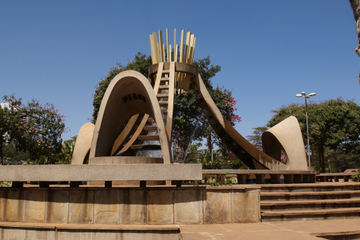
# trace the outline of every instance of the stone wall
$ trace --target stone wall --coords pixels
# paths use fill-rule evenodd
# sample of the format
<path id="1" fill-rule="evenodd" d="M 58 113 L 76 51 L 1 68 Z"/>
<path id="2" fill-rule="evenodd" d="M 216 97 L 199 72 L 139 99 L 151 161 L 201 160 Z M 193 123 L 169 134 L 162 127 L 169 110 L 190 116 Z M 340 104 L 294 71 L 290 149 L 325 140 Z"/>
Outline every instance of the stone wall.
<path id="1" fill-rule="evenodd" d="M 172 187 L 144 188 L 88 188 L 84 187 L 76 188 L 0 188 L 0 222 L 6 222 L 56 224 L 106 224 L 115 225 L 138 224 L 155 225 L 188 224 L 210 224 L 260 222 L 259 188 L 234 186 L 232 187 L 188 187 L 176 188 Z"/>

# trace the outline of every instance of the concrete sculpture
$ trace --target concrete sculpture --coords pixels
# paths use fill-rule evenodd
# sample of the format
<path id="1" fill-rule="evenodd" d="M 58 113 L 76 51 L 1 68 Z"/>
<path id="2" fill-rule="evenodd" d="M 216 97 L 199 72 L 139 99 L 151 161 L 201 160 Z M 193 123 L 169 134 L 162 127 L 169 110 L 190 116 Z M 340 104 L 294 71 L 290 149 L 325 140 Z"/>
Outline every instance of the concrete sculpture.
<path id="1" fill-rule="evenodd" d="M 292 118 L 269 130 L 264 136 L 264 152 L 260 151 L 239 134 L 222 115 L 209 94 L 196 68 L 192 65 L 196 40 L 195 35 L 188 32 L 185 39 L 185 30 L 181 31 L 181 38 L 180 48 L 176 43 L 176 28 L 174 34 L 174 49 L 169 43 L 168 29 L 166 32 L 166 45 L 162 39 L 162 31 L 150 34 L 150 42 L 153 65 L 149 67 L 149 79 L 147 80 L 140 74 L 133 71 L 125 71 L 116 76 L 108 88 L 101 105 L 92 141 L 90 153 L 90 164 L 95 163 L 95 158 L 115 156 L 136 156 L 136 152 L 143 149 L 152 150 L 161 150 L 162 163 L 168 164 L 172 162 L 170 149 L 174 100 L 175 90 L 179 94 L 188 91 L 191 83 L 194 88 L 199 104 L 214 130 L 224 141 L 229 149 L 251 169 L 296 170 L 307 170 L 306 159 L 303 152 L 304 146 L 297 121 Z M 281 163 L 279 155 L 282 149 L 289 158 L 288 164 Z M 157 143 L 139 144 L 143 140 L 158 141 Z"/>
<path id="2" fill-rule="evenodd" d="M 270 156 L 276 159 L 280 160 L 280 156 L 282 149 L 286 153 L 287 163 L 287 170 L 308 170 L 304 145 L 302 136 L 298 121 L 295 116 L 291 116 L 263 133 L 262 137 L 263 147 L 263 151 Z"/>
<path id="3" fill-rule="evenodd" d="M 77 136 L 76 142 L 74 147 L 73 156 L 72 154 L 71 164 L 78 165 L 79 165 L 83 164 L 85 159 L 88 158 L 88 157 L 90 150 L 92 138 L 94 131 L 95 125 L 91 123 L 85 123 L 81 128 Z"/>

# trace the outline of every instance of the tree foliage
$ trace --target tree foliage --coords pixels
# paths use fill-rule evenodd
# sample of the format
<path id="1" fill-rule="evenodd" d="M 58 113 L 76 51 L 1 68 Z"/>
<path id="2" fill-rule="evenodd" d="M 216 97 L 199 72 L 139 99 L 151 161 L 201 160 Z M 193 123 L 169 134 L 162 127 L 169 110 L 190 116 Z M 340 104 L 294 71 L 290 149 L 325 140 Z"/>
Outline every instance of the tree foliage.
<path id="1" fill-rule="evenodd" d="M 262 149 L 262 134 L 269 128 L 265 127 L 256 127 L 255 129 L 254 127 L 253 135 L 249 135 L 246 137 L 249 142 L 257 148 L 260 149 Z"/>
<path id="2" fill-rule="evenodd" d="M 309 135 L 310 143 L 313 155 L 316 154 L 315 159 L 318 158 L 318 166 L 321 172 L 325 172 L 325 156 L 329 156 L 330 153 L 338 152 L 348 154 L 355 151 L 359 146 L 360 120 L 360 106 L 351 101 L 345 101 L 339 98 L 338 99 L 326 101 L 319 104 L 312 102 L 308 103 Z M 268 127 L 272 127 L 283 120 L 292 115 L 298 119 L 302 133 L 305 146 L 306 144 L 306 128 L 305 105 L 292 104 L 288 106 L 280 108 L 268 123 Z"/>
<path id="3" fill-rule="evenodd" d="M 61 152 L 62 142 L 61 134 L 65 132 L 66 130 L 64 122 L 65 120 L 65 116 L 59 114 L 60 109 L 56 109 L 54 105 L 50 104 L 41 105 L 36 99 L 33 99 L 25 105 L 22 103 L 22 99 L 16 99 L 14 95 L 4 96 L 4 100 L 9 103 L 9 108 L 1 108 L 0 111 L 1 127 L 0 132 L 2 136 L 0 139 L 0 146 L 1 156 L 3 160 L 2 150 L 4 142 L 9 141 L 14 145 L 16 149 L 21 151 L 28 155 L 28 160 L 44 163 L 54 163 L 58 158 L 57 153 Z M 4 133 L 8 133 L 9 139 L 5 139 Z"/>

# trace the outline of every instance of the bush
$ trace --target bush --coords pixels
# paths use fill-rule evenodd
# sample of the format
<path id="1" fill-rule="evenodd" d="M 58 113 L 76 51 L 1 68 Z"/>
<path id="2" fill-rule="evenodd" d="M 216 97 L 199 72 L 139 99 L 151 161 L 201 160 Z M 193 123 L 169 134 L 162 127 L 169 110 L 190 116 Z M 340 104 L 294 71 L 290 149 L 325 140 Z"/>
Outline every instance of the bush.
<path id="1" fill-rule="evenodd" d="M 222 167 L 222 160 L 220 155 L 216 152 L 214 152 L 213 159 L 211 159 L 211 155 L 205 150 L 203 150 L 198 154 L 197 158 L 197 162 L 202 164 L 202 168 L 205 169 L 221 169 Z"/>
<path id="2" fill-rule="evenodd" d="M 356 182 L 360 182 L 360 171 L 357 172 L 353 175 L 351 177 L 352 181 Z"/>

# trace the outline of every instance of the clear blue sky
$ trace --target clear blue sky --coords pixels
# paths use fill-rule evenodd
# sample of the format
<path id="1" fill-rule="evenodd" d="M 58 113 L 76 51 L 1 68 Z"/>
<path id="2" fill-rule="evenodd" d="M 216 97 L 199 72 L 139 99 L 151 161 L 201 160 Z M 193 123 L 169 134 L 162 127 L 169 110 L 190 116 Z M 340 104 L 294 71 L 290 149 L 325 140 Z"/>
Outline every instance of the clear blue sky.
<path id="1" fill-rule="evenodd" d="M 64 141 L 77 134 L 80 128 L 92 114 L 92 97 L 97 81 L 106 76 L 110 68 L 118 62 L 124 64 L 134 58 L 136 51 L 150 55 L 149 35 L 154 31 L 168 29 L 173 34 L 173 29 L 191 31 L 197 37 L 195 53 L 195 58 L 203 58 L 209 55 L 213 64 L 221 65 L 222 69 L 212 80 L 214 86 L 219 85 L 231 90 L 237 102 L 237 114 L 242 117 L 243 122 L 237 124 L 236 129 L 245 137 L 253 132 L 253 128 L 265 125 L 272 115 L 271 111 L 293 102 L 303 103 L 304 99 L 294 97 L 301 91 L 318 93 L 313 99 L 318 102 L 341 97 L 345 100 L 353 100 L 360 105 L 360 87 L 358 83 L 359 59 L 353 52 L 357 44 L 355 24 L 350 6 L 347 0 L 305 0 L 299 1 L 277 0 L 240 1 L 233 0 L 209 1 L 163 1 L 159 0 L 147 1 L 92 1 L 88 0 L 60 1 L 10 1 L 0 0 L 0 96 L 11 94 L 26 101 L 34 97 L 42 103 L 53 103 L 66 117 L 66 125 L 71 131 L 63 136 Z"/>

